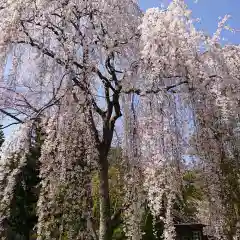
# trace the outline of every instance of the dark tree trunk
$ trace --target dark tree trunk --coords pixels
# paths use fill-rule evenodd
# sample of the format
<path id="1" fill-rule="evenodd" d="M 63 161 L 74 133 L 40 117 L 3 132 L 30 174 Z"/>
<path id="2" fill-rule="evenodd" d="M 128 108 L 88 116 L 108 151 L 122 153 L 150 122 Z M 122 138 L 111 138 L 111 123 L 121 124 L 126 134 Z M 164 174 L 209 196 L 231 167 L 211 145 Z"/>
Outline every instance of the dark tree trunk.
<path id="1" fill-rule="evenodd" d="M 101 163 L 99 171 L 100 187 L 99 191 L 100 193 L 100 216 L 99 235 L 99 240 L 110 240 L 111 238 L 111 227 L 110 223 L 111 217 L 110 204 L 109 191 L 108 172 L 108 162 L 106 157 L 101 157 Z"/>
<path id="2" fill-rule="evenodd" d="M 109 192 L 109 175 L 108 171 L 109 167 L 108 158 L 108 154 L 110 149 L 113 136 L 113 128 L 114 127 L 110 126 L 109 121 L 104 122 L 103 131 L 103 140 L 101 144 L 100 143 L 99 154 L 99 174 L 100 186 L 99 190 L 100 200 L 99 198 L 100 204 L 100 214 L 99 235 L 99 240 L 111 240 L 112 238 L 111 216 L 111 206 Z"/>

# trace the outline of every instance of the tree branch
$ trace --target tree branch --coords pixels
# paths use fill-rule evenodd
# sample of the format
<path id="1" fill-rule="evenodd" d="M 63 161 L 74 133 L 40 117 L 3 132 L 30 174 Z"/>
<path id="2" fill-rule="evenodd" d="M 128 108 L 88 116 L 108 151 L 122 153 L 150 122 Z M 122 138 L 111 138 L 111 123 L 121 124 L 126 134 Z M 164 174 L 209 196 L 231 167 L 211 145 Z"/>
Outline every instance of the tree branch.
<path id="1" fill-rule="evenodd" d="M 119 86 L 113 96 L 113 101 L 112 101 L 113 103 L 115 114 L 111 119 L 110 121 L 111 127 L 111 129 L 114 129 L 114 127 L 116 120 L 122 116 L 121 107 L 119 102 L 119 98 L 122 87 L 120 86 Z"/>
<path id="2" fill-rule="evenodd" d="M 95 68 L 95 69 L 92 70 L 95 71 L 100 79 L 104 81 L 102 82 L 107 85 L 106 86 L 110 88 L 113 92 L 115 92 L 115 88 L 111 85 L 110 80 L 102 74 L 100 70 Z"/>
<path id="3" fill-rule="evenodd" d="M 25 123 L 23 121 L 12 114 L 2 109 L 0 109 L 0 113 L 1 112 L 6 115 L 15 120 L 19 123 Z"/>
<path id="4" fill-rule="evenodd" d="M 21 123 L 19 122 L 15 122 L 13 123 L 12 123 L 0 128 L 2 130 L 7 128 L 13 125 L 16 125 Z"/>
<path id="5" fill-rule="evenodd" d="M 119 83 L 118 82 L 116 74 L 116 70 L 115 70 L 113 65 L 111 63 L 111 59 L 114 60 L 114 54 L 113 52 L 109 54 L 106 60 L 105 65 L 105 66 L 109 73 L 112 77 L 113 82 L 114 80 L 115 86 L 118 86 Z"/>
<path id="6" fill-rule="evenodd" d="M 94 134 L 96 143 L 99 145 L 100 143 L 99 135 L 98 131 L 96 127 L 96 125 L 94 121 L 93 115 L 91 110 L 89 110 L 90 123 L 92 127 Z"/>
<path id="7" fill-rule="evenodd" d="M 51 50 L 43 46 L 43 43 L 38 42 L 38 41 L 33 39 L 28 32 L 25 26 L 23 21 L 21 21 L 21 25 L 23 29 L 23 31 L 28 38 L 29 38 L 29 42 L 22 40 L 15 42 L 12 43 L 25 44 L 30 44 L 31 46 L 36 48 L 40 50 L 43 54 L 55 59 L 57 63 L 63 66 L 66 66 L 67 60 L 68 59 L 64 60 L 56 56 L 56 53 L 55 53 Z M 78 68 L 83 69 L 83 66 L 79 63 L 76 61 L 71 62 Z"/>
<path id="8" fill-rule="evenodd" d="M 132 93 L 136 94 L 140 96 L 146 96 L 148 94 L 156 94 L 163 90 L 168 91 L 174 88 L 184 84 L 188 84 L 189 83 L 186 79 L 185 81 L 180 82 L 176 84 L 165 87 L 153 89 L 148 89 L 144 91 L 140 90 L 142 89 L 133 88 L 126 90 L 122 91 L 123 93 L 128 94 Z"/>
<path id="9" fill-rule="evenodd" d="M 94 98 L 89 90 L 89 89 L 86 88 L 77 78 L 78 77 L 73 77 L 72 79 L 73 81 L 76 85 L 77 86 L 88 94 L 89 94 L 89 97 L 90 95 L 92 105 L 95 110 L 102 118 L 105 117 L 105 113 L 97 104 Z"/>
<path id="10" fill-rule="evenodd" d="M 171 90 L 171 89 L 184 84 L 188 84 L 188 81 L 186 80 L 181 82 L 180 82 L 174 85 L 168 86 L 164 89 L 167 91 Z"/>

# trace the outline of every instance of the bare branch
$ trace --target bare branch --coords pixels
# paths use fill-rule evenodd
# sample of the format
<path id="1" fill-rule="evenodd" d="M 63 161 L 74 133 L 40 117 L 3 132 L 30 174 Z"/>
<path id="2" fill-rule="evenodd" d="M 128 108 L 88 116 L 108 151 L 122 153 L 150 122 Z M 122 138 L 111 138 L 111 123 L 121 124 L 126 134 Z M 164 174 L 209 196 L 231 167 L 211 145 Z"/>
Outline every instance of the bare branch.
<path id="1" fill-rule="evenodd" d="M 164 90 L 165 91 L 169 91 L 174 88 L 184 84 L 188 84 L 189 83 L 186 79 L 185 81 L 180 82 L 176 84 L 165 87 L 158 88 L 154 89 L 148 89 L 144 91 L 140 90 L 142 89 L 133 88 L 126 90 L 122 91 L 123 93 L 128 94 L 132 93 L 136 94 L 140 96 L 145 96 L 149 94 L 155 94 L 159 93 L 159 92 Z"/>
<path id="2" fill-rule="evenodd" d="M 2 109 L 0 109 L 0 113 L 1 112 L 11 118 L 15 120 L 19 123 L 23 123 L 23 121 L 12 114 Z"/>
<path id="3" fill-rule="evenodd" d="M 2 128 L 2 130 L 7 128 L 13 125 L 16 125 L 21 123 L 19 122 L 14 122 L 12 123 L 0 128 L 1 130 Z"/>
<path id="4" fill-rule="evenodd" d="M 184 84 L 188 84 L 188 83 L 187 79 L 186 81 L 183 81 L 173 85 L 166 87 L 165 90 L 168 91 L 174 88 Z"/>
<path id="5" fill-rule="evenodd" d="M 114 82 L 117 87 L 119 83 L 118 82 L 116 74 L 116 71 L 114 67 L 111 63 L 111 59 L 114 60 L 114 53 L 112 52 L 113 53 L 109 54 L 106 60 L 105 65 L 110 75 L 111 75 Z"/>
<path id="6" fill-rule="evenodd" d="M 121 107 L 119 101 L 120 93 L 122 88 L 120 85 L 114 94 L 113 97 L 113 103 L 115 114 L 111 119 L 110 121 L 111 125 L 111 128 L 114 129 L 114 127 L 116 120 L 122 116 Z"/>
<path id="7" fill-rule="evenodd" d="M 30 42 L 22 40 L 14 42 L 12 43 L 24 44 L 31 45 L 31 46 L 36 48 L 40 50 L 43 54 L 55 59 L 57 63 L 63 66 L 66 66 L 67 64 L 67 59 L 64 60 L 56 56 L 56 53 L 55 53 L 51 50 L 45 47 L 44 48 L 44 44 L 39 42 L 31 37 L 26 28 L 23 21 L 21 21 L 21 25 L 23 29 L 23 31 L 28 38 Z M 71 62 L 78 68 L 83 69 L 83 66 L 79 63 L 76 61 Z"/>
<path id="8" fill-rule="evenodd" d="M 100 70 L 95 68 L 95 69 L 92 70 L 95 71 L 100 79 L 104 81 L 102 82 L 107 85 L 106 86 L 110 88 L 114 93 L 115 91 L 115 89 L 111 84 L 110 80 L 102 74 Z"/>

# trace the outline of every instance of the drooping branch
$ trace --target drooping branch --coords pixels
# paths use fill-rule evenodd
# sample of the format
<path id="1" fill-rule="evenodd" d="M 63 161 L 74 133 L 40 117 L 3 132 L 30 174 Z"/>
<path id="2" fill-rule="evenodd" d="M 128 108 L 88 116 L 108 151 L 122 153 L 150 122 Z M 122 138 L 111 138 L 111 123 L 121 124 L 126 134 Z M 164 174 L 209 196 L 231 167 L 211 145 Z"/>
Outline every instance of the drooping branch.
<path id="1" fill-rule="evenodd" d="M 180 82 L 176 84 L 169 86 L 166 87 L 165 90 L 168 91 L 174 88 L 184 84 L 188 84 L 189 83 L 186 79 L 185 81 Z"/>
<path id="2" fill-rule="evenodd" d="M 7 128 L 13 125 L 16 125 L 21 123 L 19 122 L 14 122 L 12 123 L 7 125 L 0 128 L 1 130 L 2 128 L 2 130 Z"/>
<path id="3" fill-rule="evenodd" d="M 93 130 L 94 137 L 97 145 L 100 145 L 100 142 L 99 133 L 96 127 L 95 120 L 94 122 L 93 114 L 91 109 L 89 109 L 89 118 L 91 127 Z"/>
<path id="4" fill-rule="evenodd" d="M 23 31 L 26 36 L 29 40 L 29 42 L 24 40 L 17 41 L 13 41 L 13 43 L 20 44 L 26 44 L 38 49 L 39 50 L 45 55 L 50 57 L 54 59 L 59 64 L 63 66 L 66 66 L 67 62 L 70 59 L 62 59 L 59 57 L 57 57 L 55 52 L 54 52 L 50 49 L 44 46 L 44 44 L 32 38 L 27 30 L 25 26 L 24 21 L 21 21 L 21 25 L 23 29 Z M 75 61 L 73 61 L 72 64 L 78 68 L 81 69 L 83 69 L 83 67 L 79 62 Z"/>
<path id="5" fill-rule="evenodd" d="M 122 91 L 123 93 L 128 94 L 132 93 L 136 94 L 140 96 L 146 96 L 148 94 L 156 94 L 162 91 L 169 91 L 177 87 L 182 85 L 187 84 L 190 82 L 186 80 L 185 80 L 183 81 L 182 81 L 173 85 L 172 85 L 165 87 L 159 87 L 154 89 L 152 88 L 153 89 L 148 89 L 144 91 L 138 88 L 133 88 L 126 90 Z"/>
<path id="6" fill-rule="evenodd" d="M 105 66 L 108 71 L 108 72 L 112 77 L 112 79 L 115 84 L 115 86 L 118 86 L 119 84 L 116 74 L 118 72 L 111 63 L 111 58 L 114 62 L 114 53 L 112 52 L 107 58 L 105 64 Z"/>
<path id="7" fill-rule="evenodd" d="M 15 120 L 19 123 L 24 123 L 22 120 L 10 113 L 2 109 L 0 109 L 0 113 L 1 112 L 7 116 Z"/>

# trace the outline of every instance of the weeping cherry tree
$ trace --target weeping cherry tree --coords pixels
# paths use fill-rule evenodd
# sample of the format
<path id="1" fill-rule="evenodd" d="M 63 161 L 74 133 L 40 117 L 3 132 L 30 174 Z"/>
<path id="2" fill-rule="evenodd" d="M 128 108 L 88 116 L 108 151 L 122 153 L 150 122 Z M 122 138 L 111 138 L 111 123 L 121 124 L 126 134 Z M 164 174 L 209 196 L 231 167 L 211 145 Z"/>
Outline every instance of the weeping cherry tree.
<path id="1" fill-rule="evenodd" d="M 123 222 L 125 234 L 129 239 L 138 240 L 143 236 L 141 225 L 145 204 L 147 204 L 153 216 L 153 222 L 161 221 L 164 225 L 163 238 L 169 240 L 175 238 L 175 233 L 172 210 L 176 196 L 181 190 L 181 165 L 187 146 L 185 129 L 190 122 L 183 116 L 188 108 L 194 113 L 196 125 L 202 125 L 195 130 L 210 132 L 204 120 L 217 108 L 225 127 L 229 121 L 225 111 L 233 108 L 232 114 L 239 114 L 239 46 L 221 47 L 219 43 L 221 31 L 225 26 L 227 15 L 220 23 L 214 36 L 207 36 L 202 32 L 195 29 L 191 12 L 187 7 L 183 0 L 173 0 L 167 9 L 155 8 L 142 12 L 135 0 L 33 0 L 2 0 L 0 4 L 0 46 L 1 50 L 0 111 L 12 119 L 12 124 L 19 125 L 17 134 L 3 145 L 1 155 L 0 239 L 8 239 L 7 230 L 9 226 L 10 210 L 19 173 L 28 163 L 28 154 L 36 136 L 36 126 L 40 128 L 44 136 L 39 159 L 39 188 L 37 207 L 36 239 L 89 239 L 110 240 L 117 225 Z M 117 128 L 120 135 L 124 156 L 121 164 L 125 170 L 124 183 L 124 200 L 121 207 L 116 212 L 111 211 L 111 201 L 109 193 L 109 150 L 115 141 Z M 99 178 L 99 220 L 95 221 L 92 214 L 92 176 L 97 170 Z M 214 162 L 205 156 L 200 159 L 207 170 L 220 168 L 218 154 L 214 150 Z M 207 140 L 201 135 L 196 142 L 201 144 L 201 152 Z M 219 221 L 216 227 L 221 228 L 224 223 Z M 209 191 L 211 196 L 221 193 Z M 15 167 L 9 167 L 10 158 Z M 209 60 L 205 58 L 206 52 L 210 55 Z M 210 176 L 211 172 L 206 172 L 206 176 Z M 163 213 L 163 201 L 166 208 Z M 223 231 L 221 237 L 225 236 Z"/>

